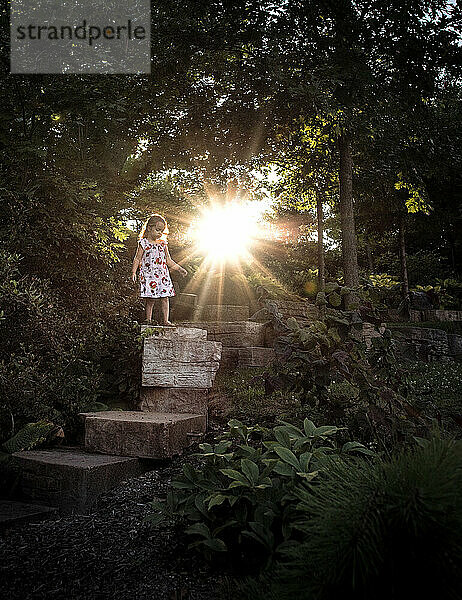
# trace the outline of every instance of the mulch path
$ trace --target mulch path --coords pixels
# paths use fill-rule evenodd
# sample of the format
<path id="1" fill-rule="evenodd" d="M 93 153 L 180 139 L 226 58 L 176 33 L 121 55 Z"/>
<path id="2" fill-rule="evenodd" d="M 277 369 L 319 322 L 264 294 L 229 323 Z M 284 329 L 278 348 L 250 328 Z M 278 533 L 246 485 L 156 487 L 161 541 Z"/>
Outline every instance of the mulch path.
<path id="1" fill-rule="evenodd" d="M 148 505 L 154 497 L 165 498 L 172 477 L 181 471 L 185 458 L 177 457 L 157 469 L 122 484 L 100 498 L 92 514 L 67 516 L 32 524 L 18 525 L 7 530 L 0 537 L 0 588 L 2 596 L 11 600 L 45 599 L 88 600 L 107 598 L 129 600 L 217 600 L 223 597 L 223 581 L 220 574 L 211 572 L 200 556 L 187 549 L 187 540 L 171 524 L 163 523 L 153 528 L 142 521 L 153 509 Z"/>

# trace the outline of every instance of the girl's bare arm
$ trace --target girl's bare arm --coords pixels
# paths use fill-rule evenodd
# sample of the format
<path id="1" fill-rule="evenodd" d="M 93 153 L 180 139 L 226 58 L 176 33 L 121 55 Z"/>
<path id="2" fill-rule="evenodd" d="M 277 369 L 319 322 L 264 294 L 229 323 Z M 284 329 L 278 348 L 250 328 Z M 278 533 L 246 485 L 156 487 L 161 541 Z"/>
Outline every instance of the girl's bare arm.
<path id="1" fill-rule="evenodd" d="M 136 283 L 136 273 L 141 261 L 142 256 L 144 251 L 141 245 L 142 244 L 139 244 L 133 261 L 132 268 L 132 281 Z"/>
<path id="2" fill-rule="evenodd" d="M 165 246 L 166 259 L 167 265 L 170 268 L 174 270 L 178 270 L 183 276 L 187 276 L 187 271 L 180 265 L 174 261 L 171 257 L 167 246 Z"/>

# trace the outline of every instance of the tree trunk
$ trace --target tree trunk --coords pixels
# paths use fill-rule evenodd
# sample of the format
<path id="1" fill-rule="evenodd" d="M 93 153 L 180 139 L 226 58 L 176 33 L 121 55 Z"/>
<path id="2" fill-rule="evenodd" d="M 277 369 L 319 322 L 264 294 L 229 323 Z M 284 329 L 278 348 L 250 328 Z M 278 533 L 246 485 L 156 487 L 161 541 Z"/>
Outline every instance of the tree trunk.
<path id="1" fill-rule="evenodd" d="M 338 139 L 340 159 L 339 172 L 340 211 L 342 234 L 342 249 L 344 273 L 344 281 L 346 286 L 355 287 L 359 285 L 359 278 L 357 254 L 357 244 L 354 219 L 352 189 L 352 161 L 349 141 L 347 135 L 341 134 Z"/>
<path id="2" fill-rule="evenodd" d="M 323 236 L 323 208 L 321 196 L 317 192 L 316 198 L 317 220 L 317 245 L 318 279 L 318 291 L 324 290 L 325 284 L 325 263 L 324 259 Z"/>
<path id="3" fill-rule="evenodd" d="M 401 268 L 402 290 L 402 294 L 404 299 L 408 298 L 409 294 L 409 289 L 408 276 L 406 255 L 405 232 L 405 215 L 401 213 L 399 220 L 399 244 L 400 262 Z"/>

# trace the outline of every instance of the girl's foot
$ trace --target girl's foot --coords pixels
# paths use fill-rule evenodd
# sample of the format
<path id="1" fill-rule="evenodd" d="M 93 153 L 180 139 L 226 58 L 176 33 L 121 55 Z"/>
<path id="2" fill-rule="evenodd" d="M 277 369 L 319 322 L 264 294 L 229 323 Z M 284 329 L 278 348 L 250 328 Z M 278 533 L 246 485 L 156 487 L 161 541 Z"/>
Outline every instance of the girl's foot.
<path id="1" fill-rule="evenodd" d="M 176 327 L 176 324 L 175 326 L 172 322 L 168 321 L 165 321 L 167 322 L 163 323 L 163 326 L 174 327 Z"/>

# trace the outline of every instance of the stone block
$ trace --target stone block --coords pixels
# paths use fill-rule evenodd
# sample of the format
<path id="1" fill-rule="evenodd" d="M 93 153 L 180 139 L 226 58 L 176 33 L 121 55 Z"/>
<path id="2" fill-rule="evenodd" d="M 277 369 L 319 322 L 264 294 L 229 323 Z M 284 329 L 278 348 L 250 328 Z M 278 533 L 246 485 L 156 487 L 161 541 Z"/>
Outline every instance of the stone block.
<path id="1" fill-rule="evenodd" d="M 292 301 L 278 300 L 274 302 L 282 316 L 283 320 L 287 320 L 288 318 L 293 317 L 299 322 L 310 322 L 319 319 L 319 311 L 317 306 L 308 302 L 298 301 Z"/>
<path id="2" fill-rule="evenodd" d="M 275 361 L 275 353 L 274 348 L 258 347 L 245 347 L 243 348 L 225 348 L 223 349 L 221 366 L 225 368 L 235 368 L 264 367 Z"/>
<path id="3" fill-rule="evenodd" d="M 31 522 L 35 522 L 46 519 L 57 514 L 57 508 L 48 506 L 26 503 L 14 500 L 0 500 L 0 529 L 4 530 L 11 526 L 20 525 Z"/>
<path id="4" fill-rule="evenodd" d="M 195 309 L 197 305 L 197 295 L 193 294 L 180 293 L 171 301 L 171 310 L 173 318 L 177 321 L 180 320 L 189 320 L 193 318 Z"/>
<path id="5" fill-rule="evenodd" d="M 392 328 L 392 334 L 397 346 L 399 352 L 408 358 L 414 358 L 420 360 L 428 361 L 440 358 L 450 357 L 451 353 L 449 348 L 448 335 L 444 330 L 419 327 L 398 327 Z"/>
<path id="6" fill-rule="evenodd" d="M 426 321 L 424 322 L 449 321 L 462 321 L 462 311 L 452 310 L 410 310 L 410 321 L 413 322 Z"/>
<path id="7" fill-rule="evenodd" d="M 165 387 L 176 387 L 207 388 L 212 387 L 214 378 L 219 366 L 221 355 L 222 343 L 213 341 L 204 341 L 149 338 L 145 340 L 142 367 L 142 386 Z"/>
<path id="8" fill-rule="evenodd" d="M 94 413 L 81 413 L 85 420 L 85 447 L 87 451 L 154 459 L 164 459 L 180 453 L 200 434 L 204 433 L 206 429 L 206 415 L 169 413 L 153 413 L 133 411 L 103 411 Z"/>
<path id="9" fill-rule="evenodd" d="M 369 350 L 372 346 L 372 338 L 381 337 L 381 335 L 385 329 L 385 324 L 381 324 L 379 328 L 378 328 L 371 323 L 364 322 L 362 325 L 362 329 L 360 337 L 365 344 Z"/>
<path id="10" fill-rule="evenodd" d="M 190 413 L 203 415 L 207 414 L 208 399 L 209 389 L 148 387 L 141 387 L 139 409 L 144 412 L 179 413 Z"/>
<path id="11" fill-rule="evenodd" d="M 50 450 L 37 450 L 17 452 L 12 455 L 12 468 L 19 473 L 20 479 L 18 485 L 23 497 L 30 498 L 33 502 L 59 508 L 61 512 L 69 513 L 73 512 L 80 513 L 89 511 L 96 501 L 99 495 L 105 493 L 122 481 L 139 475 L 146 471 L 148 467 L 136 458 L 129 458 L 122 456 L 114 456 L 92 455 L 78 448 L 61 448 Z"/>
<path id="12" fill-rule="evenodd" d="M 462 336 L 454 334 L 448 334 L 448 340 L 449 350 L 450 354 L 455 360 L 462 361 Z"/>
<path id="13" fill-rule="evenodd" d="M 182 324 L 185 326 L 199 327 L 207 330 L 207 336 L 209 340 L 217 341 L 222 343 L 223 347 L 245 347 L 264 346 L 266 324 L 243 320 L 245 321 L 224 322 L 216 321 L 202 322 L 196 323 L 192 322 Z"/>
<path id="14" fill-rule="evenodd" d="M 152 325 L 141 325 L 141 332 L 143 333 L 148 329 L 152 330 L 151 334 L 145 337 L 145 345 L 147 341 L 159 340 L 190 341 L 207 341 L 207 330 L 193 327 L 168 327 Z"/>
<path id="15" fill-rule="evenodd" d="M 215 305 L 197 305 L 194 314 L 194 321 L 244 321 L 248 319 L 250 315 L 250 310 L 248 305 L 222 305 L 219 304 Z"/>

